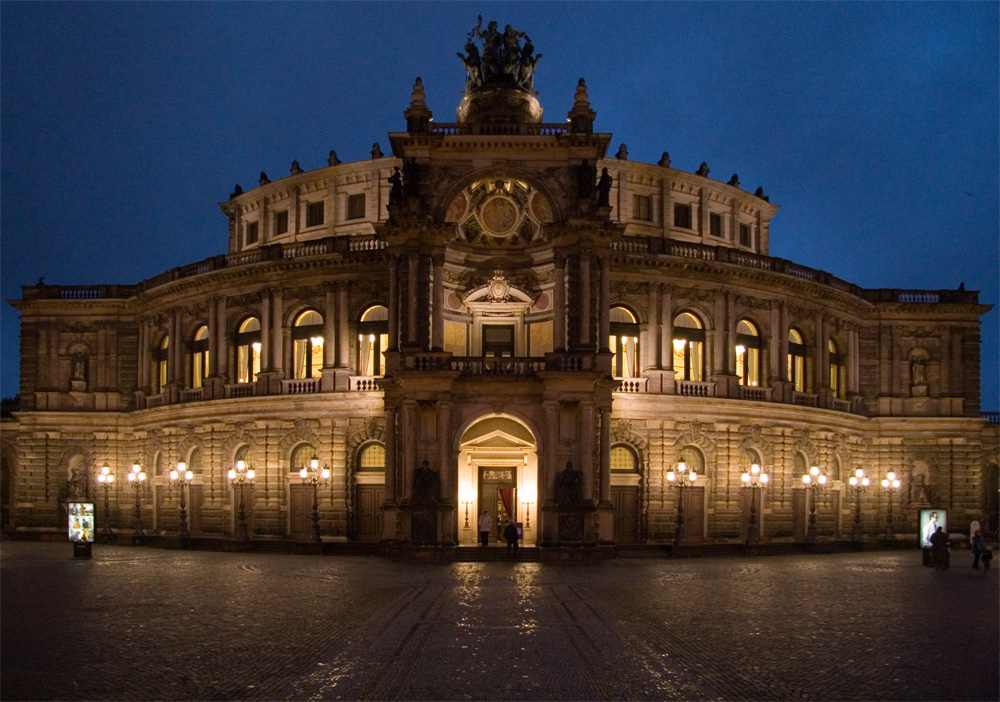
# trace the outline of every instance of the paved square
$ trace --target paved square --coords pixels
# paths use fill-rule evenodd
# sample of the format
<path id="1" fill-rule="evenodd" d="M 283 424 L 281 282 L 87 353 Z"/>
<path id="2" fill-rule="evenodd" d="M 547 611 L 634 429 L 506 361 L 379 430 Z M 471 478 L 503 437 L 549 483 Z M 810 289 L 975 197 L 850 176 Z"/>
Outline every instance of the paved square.
<path id="1" fill-rule="evenodd" d="M 998 570 L 973 571 L 969 552 L 956 552 L 949 572 L 921 567 L 916 551 L 778 557 L 611 561 L 591 566 L 503 563 L 420 565 L 369 558 L 187 552 L 95 545 L 92 561 L 74 560 L 70 544 L 4 542 L 1 549 L 2 699 L 242 699 L 571 700 L 610 699 L 995 700 L 999 697 Z"/>

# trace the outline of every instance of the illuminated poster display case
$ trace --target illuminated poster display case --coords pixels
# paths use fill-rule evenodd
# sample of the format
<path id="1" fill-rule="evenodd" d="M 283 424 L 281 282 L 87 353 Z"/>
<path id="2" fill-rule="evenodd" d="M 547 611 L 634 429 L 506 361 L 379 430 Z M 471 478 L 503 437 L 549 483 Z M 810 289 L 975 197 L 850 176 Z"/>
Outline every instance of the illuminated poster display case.
<path id="1" fill-rule="evenodd" d="M 94 503 L 86 502 L 69 502 L 68 507 L 68 532 L 69 540 L 73 542 L 90 543 L 94 542 L 95 524 L 95 514 Z"/>

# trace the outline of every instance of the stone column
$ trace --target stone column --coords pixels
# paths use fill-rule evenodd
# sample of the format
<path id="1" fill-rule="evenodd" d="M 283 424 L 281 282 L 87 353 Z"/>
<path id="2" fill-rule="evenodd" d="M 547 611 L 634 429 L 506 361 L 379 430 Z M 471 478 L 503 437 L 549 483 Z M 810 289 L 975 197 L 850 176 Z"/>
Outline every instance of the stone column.
<path id="1" fill-rule="evenodd" d="M 271 367 L 271 340 L 272 336 L 271 329 L 271 303 L 270 296 L 266 293 L 262 296 L 260 325 L 261 327 L 261 348 L 260 353 L 261 371 Z"/>
<path id="2" fill-rule="evenodd" d="M 385 499 L 386 503 L 396 504 L 397 499 L 396 460 L 396 409 L 388 406 L 385 410 L 386 421 L 385 436 Z"/>
<path id="3" fill-rule="evenodd" d="M 150 362 L 149 341 L 150 335 L 148 319 L 139 319 L 138 369 L 138 389 L 143 392 L 148 392 L 149 386 L 149 370 Z"/>
<path id="4" fill-rule="evenodd" d="M 457 471 L 457 466 L 452 464 L 451 453 L 451 402 L 440 402 L 438 415 L 439 453 L 439 473 L 442 499 L 457 504 L 457 495 L 452 493 L 456 483 L 453 478 Z"/>
<path id="5" fill-rule="evenodd" d="M 601 408 L 600 413 L 600 427 L 599 468 L 600 472 L 599 481 L 600 488 L 599 501 L 603 504 L 610 504 L 610 450 L 611 432 L 610 428 L 611 414 L 610 408 Z"/>
<path id="6" fill-rule="evenodd" d="M 218 298 L 212 297 L 209 302 L 208 331 L 209 342 L 208 345 L 208 366 L 207 375 L 210 379 L 216 377 L 218 373 L 218 358 L 220 345 L 218 321 Z"/>
<path id="7" fill-rule="evenodd" d="M 659 293 L 658 284 L 653 283 L 648 286 L 648 323 L 646 327 L 646 331 L 641 340 L 642 356 L 642 367 L 645 371 L 659 368 L 661 333 L 661 321 L 659 313 Z"/>
<path id="8" fill-rule="evenodd" d="M 849 361 L 850 372 L 849 385 L 848 383 L 849 390 L 855 393 L 859 392 L 860 383 L 859 381 L 860 377 L 859 372 L 860 367 L 859 338 L 859 328 L 855 325 L 850 333 L 850 340 L 851 344 L 849 352 L 850 356 Z"/>
<path id="9" fill-rule="evenodd" d="M 591 313 L 590 304 L 591 300 L 590 296 L 591 292 L 590 274 L 591 264 L 589 252 L 581 251 L 579 259 L 580 279 L 579 287 L 580 311 L 580 346 L 592 351 L 590 332 L 590 317 Z"/>
<path id="10" fill-rule="evenodd" d="M 817 391 L 821 387 L 829 385 L 828 379 L 825 374 L 829 372 L 829 352 L 827 342 L 827 334 L 823 314 L 818 312 L 815 319 L 816 344 L 814 381 L 815 384 L 814 391 Z"/>
<path id="11" fill-rule="evenodd" d="M 336 294 L 333 290 L 327 289 L 325 293 L 324 322 L 324 334 L 323 365 L 324 369 L 329 369 L 335 367 L 336 363 L 337 338 L 336 331 L 337 314 L 336 298 Z"/>
<path id="12" fill-rule="evenodd" d="M 554 401 L 545 401 L 544 410 L 546 422 L 545 431 L 545 449 L 539 472 L 539 485 L 538 504 L 541 505 L 554 500 L 554 477 L 558 468 L 557 464 L 558 458 L 557 451 L 559 443 L 558 438 L 558 403 Z"/>
<path id="13" fill-rule="evenodd" d="M 227 326 L 227 299 L 223 297 L 219 299 L 217 307 L 217 343 L 216 366 L 217 374 L 224 385 L 227 380 L 229 352 Z"/>
<path id="14" fill-rule="evenodd" d="M 566 312 L 565 289 L 565 271 L 566 257 L 558 255 L 554 257 L 553 315 L 553 350 L 558 351 L 566 351 Z"/>
<path id="15" fill-rule="evenodd" d="M 273 343 L 271 353 L 272 368 L 277 371 L 280 377 L 284 377 L 284 364 L 283 331 L 282 319 L 283 315 L 283 304 L 282 293 L 279 289 L 272 293 L 273 298 L 271 311 L 272 317 L 272 323 Z"/>
<path id="16" fill-rule="evenodd" d="M 602 351 L 609 351 L 610 317 L 610 263 L 609 256 L 604 255 L 599 258 L 600 270 L 600 288 L 598 318 L 598 332 L 599 336 L 597 348 Z"/>
<path id="17" fill-rule="evenodd" d="M 338 356 L 337 363 L 339 368 L 349 368 L 349 294 L 347 283 L 339 282 L 337 288 L 338 304 L 337 327 Z"/>
<path id="18" fill-rule="evenodd" d="M 783 380 L 788 381 L 792 380 L 788 376 L 788 363 L 787 361 L 789 350 L 788 336 L 789 330 L 788 309 L 786 304 L 783 302 L 779 304 L 779 314 L 780 318 L 779 327 L 779 353 L 780 357 L 779 364 L 779 377 Z"/>
<path id="19" fill-rule="evenodd" d="M 388 338 L 387 342 L 388 350 L 394 351 L 398 351 L 399 347 L 399 318 L 398 269 L 399 257 L 391 254 L 389 256 L 389 294 L 388 317 Z"/>
<path id="20" fill-rule="evenodd" d="M 672 295 L 670 287 L 662 284 L 657 286 L 661 297 L 660 314 L 659 320 L 662 320 L 661 337 L 660 345 L 661 349 L 660 367 L 668 370 L 673 369 L 673 331 Z"/>
<path id="21" fill-rule="evenodd" d="M 181 335 L 182 323 L 180 310 L 173 310 L 172 315 L 170 336 L 172 337 L 170 341 L 170 353 L 171 359 L 169 371 L 169 380 L 179 386 L 183 385 L 183 344 Z"/>
<path id="22" fill-rule="evenodd" d="M 580 424 L 579 431 L 580 440 L 579 445 L 580 469 L 583 475 L 583 501 L 590 503 L 593 499 L 593 487 L 594 481 L 593 468 L 593 425 L 594 405 L 589 402 L 583 402 L 580 406 L 579 420 Z"/>
<path id="23" fill-rule="evenodd" d="M 416 457 L 416 436 L 418 429 L 416 411 L 416 401 L 406 401 L 403 405 L 402 440 L 403 444 L 401 456 L 402 465 L 399 472 L 402 483 L 401 496 L 407 501 L 412 500 L 412 483 L 414 464 Z"/>
<path id="24" fill-rule="evenodd" d="M 408 257 L 407 317 L 407 341 L 408 345 L 414 345 L 418 342 L 417 325 L 417 306 L 419 261 L 419 257 L 417 253 L 410 253 Z"/>
<path id="25" fill-rule="evenodd" d="M 444 254 L 436 254 L 432 256 L 433 266 L 432 335 L 432 349 L 436 351 L 443 350 L 444 324 L 443 312 L 444 302 L 444 287 L 443 276 Z"/>

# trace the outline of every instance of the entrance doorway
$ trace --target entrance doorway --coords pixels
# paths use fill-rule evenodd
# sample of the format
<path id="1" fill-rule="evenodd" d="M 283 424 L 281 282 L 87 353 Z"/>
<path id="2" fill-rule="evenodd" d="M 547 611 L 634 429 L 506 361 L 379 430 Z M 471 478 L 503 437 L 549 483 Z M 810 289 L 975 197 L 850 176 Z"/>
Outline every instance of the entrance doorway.
<path id="1" fill-rule="evenodd" d="M 479 503 L 483 509 L 488 509 L 493 519 L 493 528 L 490 538 L 490 542 L 503 541 L 502 534 L 507 520 L 517 522 L 517 468 L 513 466 L 494 467 L 488 466 L 479 466 Z"/>

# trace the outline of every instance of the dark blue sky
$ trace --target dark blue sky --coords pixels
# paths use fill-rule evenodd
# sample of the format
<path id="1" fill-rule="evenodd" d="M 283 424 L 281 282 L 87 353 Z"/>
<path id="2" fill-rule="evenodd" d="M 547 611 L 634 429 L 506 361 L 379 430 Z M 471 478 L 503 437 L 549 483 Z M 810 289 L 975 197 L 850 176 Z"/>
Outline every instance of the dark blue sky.
<path id="1" fill-rule="evenodd" d="M 51 284 L 132 283 L 227 250 L 226 220 L 218 208 L 237 182 L 249 190 L 263 169 L 273 178 L 285 176 L 294 158 L 307 170 L 322 167 L 331 148 L 345 161 L 367 159 L 374 141 L 390 153 L 386 132 L 402 130 L 414 77 L 421 75 L 436 122 L 453 122 L 465 78 L 456 54 L 479 14 L 528 32 L 542 57 L 535 80 L 546 121 L 564 121 L 579 77 L 586 77 L 599 131 L 613 132 L 612 154 L 623 141 L 632 160 L 654 163 L 669 150 L 674 167 L 693 172 L 703 160 L 723 182 L 736 172 L 748 191 L 760 185 L 781 209 L 771 224 L 771 254 L 824 270 L 864 287 L 977 289 L 984 303 L 998 304 L 1000 184 L 998 180 L 998 3 L 992 2 L 930 3 L 219 3 L 5 3 L 0 4 L 0 163 L 2 296 L 9 300 L 42 275 Z M 0 395 L 17 391 L 18 313 L 5 304 L 0 319 Z M 983 324 L 983 408 L 998 409 L 998 310 L 991 311 Z"/>

